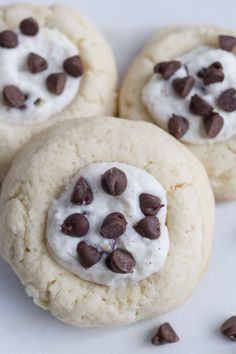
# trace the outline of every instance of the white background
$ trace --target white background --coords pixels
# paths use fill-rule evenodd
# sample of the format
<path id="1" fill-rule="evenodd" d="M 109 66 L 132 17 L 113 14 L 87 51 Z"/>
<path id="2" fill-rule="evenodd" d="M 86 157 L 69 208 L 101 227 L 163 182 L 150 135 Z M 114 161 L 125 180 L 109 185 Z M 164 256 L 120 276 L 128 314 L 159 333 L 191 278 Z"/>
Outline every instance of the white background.
<path id="1" fill-rule="evenodd" d="M 236 354 L 236 343 L 228 341 L 219 332 L 219 327 L 226 318 L 236 313 L 236 202 L 218 204 L 216 212 L 216 225 L 213 252 L 209 269 L 191 299 L 183 306 L 172 313 L 161 318 L 151 319 L 121 328 L 109 329 L 78 329 L 67 326 L 55 319 L 48 313 L 36 307 L 26 295 L 19 281 L 5 262 L 0 259 L 0 354 L 116 354 L 120 353 L 135 354 L 157 353 L 180 354 Z M 236 1 L 198 0 L 177 0 L 173 1 L 159 0 L 67 0 L 66 3 L 75 6 L 95 23 L 108 39 L 114 50 L 121 75 L 125 72 L 130 62 L 152 33 L 162 26 L 170 24 L 213 24 L 229 27 L 236 28 Z M 173 325 L 181 339 L 178 343 L 157 348 L 151 345 L 149 341 L 151 336 L 159 324 L 166 320 L 170 321 Z M 11 2 L 0 1 L 1 5 Z M 48 1 L 38 1 L 43 4 Z"/>

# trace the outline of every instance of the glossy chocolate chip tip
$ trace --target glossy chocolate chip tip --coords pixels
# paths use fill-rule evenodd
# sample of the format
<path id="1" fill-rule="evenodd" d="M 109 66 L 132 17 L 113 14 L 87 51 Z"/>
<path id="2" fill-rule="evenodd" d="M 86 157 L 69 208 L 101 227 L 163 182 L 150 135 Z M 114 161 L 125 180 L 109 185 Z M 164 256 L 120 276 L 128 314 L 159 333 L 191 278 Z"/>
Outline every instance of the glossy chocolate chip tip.
<path id="1" fill-rule="evenodd" d="M 141 211 L 142 211 L 145 216 L 153 216 L 157 215 L 157 214 L 162 207 L 164 207 L 164 204 L 161 204 L 161 199 L 156 196 L 146 193 L 141 193 L 139 197 L 139 202 Z"/>
<path id="2" fill-rule="evenodd" d="M 124 216 L 120 213 L 119 212 L 115 212 L 110 214 L 104 219 L 104 220 L 100 229 L 100 234 L 105 238 L 112 239 L 116 239 L 116 238 L 121 236 L 125 232 L 127 223 Z"/>
<path id="3" fill-rule="evenodd" d="M 117 196 L 122 194 L 125 190 L 127 186 L 127 178 L 125 173 L 121 170 L 115 167 L 114 167 L 106 171 L 102 176 L 101 183 L 104 191 L 109 194 L 113 196 Z"/>
<path id="4" fill-rule="evenodd" d="M 128 252 L 122 249 L 118 248 L 114 251 L 107 257 L 106 262 L 107 267 L 113 272 L 123 274 L 127 274 L 132 272 L 132 270 L 136 263 L 134 257 Z"/>
<path id="5" fill-rule="evenodd" d="M 92 203 L 93 199 L 93 194 L 90 186 L 86 180 L 82 177 L 80 177 L 75 186 L 71 196 L 71 203 L 77 205 L 87 205 Z"/>
<path id="6" fill-rule="evenodd" d="M 137 223 L 134 227 L 135 231 L 140 235 L 151 240 L 154 240 L 159 238 L 161 234 L 160 227 L 160 223 L 156 216 L 146 216 Z"/>
<path id="7" fill-rule="evenodd" d="M 87 244 L 87 243 L 83 241 L 79 243 L 77 247 L 77 252 L 79 260 L 80 263 L 82 267 L 86 269 L 90 268 L 99 262 L 102 256 L 102 255 L 96 248 L 92 246 Z"/>
<path id="8" fill-rule="evenodd" d="M 81 237 L 87 234 L 89 229 L 89 224 L 88 220 L 84 214 L 79 213 L 76 213 L 72 214 L 66 218 L 61 226 L 61 231 L 66 235 L 76 237 Z"/>
<path id="9" fill-rule="evenodd" d="M 236 341 L 236 316 L 232 316 L 223 323 L 220 329 L 222 334 L 226 337 L 232 341 Z"/>
<path id="10" fill-rule="evenodd" d="M 174 343 L 180 340 L 178 336 L 171 325 L 169 324 L 171 323 L 166 322 L 166 323 L 161 324 L 156 333 L 151 339 L 152 344 L 158 346 L 166 344 Z"/>

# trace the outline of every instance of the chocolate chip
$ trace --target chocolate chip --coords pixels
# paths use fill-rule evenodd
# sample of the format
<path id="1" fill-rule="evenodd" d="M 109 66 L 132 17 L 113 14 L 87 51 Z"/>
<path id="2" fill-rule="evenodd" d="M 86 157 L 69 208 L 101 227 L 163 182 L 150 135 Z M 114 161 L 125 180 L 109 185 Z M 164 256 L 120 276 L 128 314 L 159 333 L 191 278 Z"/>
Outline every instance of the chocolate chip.
<path id="1" fill-rule="evenodd" d="M 85 242 L 83 241 L 79 243 L 77 247 L 77 252 L 81 266 L 86 269 L 90 268 L 91 267 L 100 261 L 102 254 L 94 247 L 90 246 Z"/>
<path id="2" fill-rule="evenodd" d="M 102 181 L 101 179 L 102 186 L 105 192 L 113 196 L 117 196 L 123 193 L 127 186 L 127 181 L 126 174 L 121 170 L 115 167 L 114 167 L 106 171 L 102 176 Z"/>
<path id="3" fill-rule="evenodd" d="M 9 30 L 5 30 L 5 31 L 0 32 L 0 47 L 7 48 L 14 48 L 18 46 L 18 40 L 17 36 L 14 32 Z"/>
<path id="4" fill-rule="evenodd" d="M 181 139 L 189 129 L 189 121 L 184 117 L 173 114 L 168 123 L 168 130 L 171 135 L 172 135 L 177 139 Z"/>
<path id="5" fill-rule="evenodd" d="M 100 230 L 100 234 L 104 237 L 109 239 L 113 239 L 118 237 L 122 235 L 125 232 L 126 228 L 126 221 L 124 217 L 121 213 L 117 212 L 115 212 L 110 214 L 105 218 L 103 222 Z"/>
<path id="6" fill-rule="evenodd" d="M 92 191 L 89 185 L 86 180 L 82 177 L 80 177 L 75 186 L 73 192 L 71 196 L 71 203 L 78 205 L 84 205 L 91 204 L 91 203 L 93 200 L 93 196 Z"/>
<path id="7" fill-rule="evenodd" d="M 88 233 L 89 227 L 89 223 L 87 218 L 82 214 L 78 213 L 74 213 L 66 218 L 61 226 L 61 229 L 63 233 L 67 235 L 77 237 L 81 237 Z"/>
<path id="8" fill-rule="evenodd" d="M 25 106 L 25 102 L 26 98 L 24 93 L 17 87 L 12 85 L 10 85 L 3 88 L 3 97 L 6 104 L 8 106 L 12 108 L 24 108 Z"/>
<path id="9" fill-rule="evenodd" d="M 233 316 L 226 320 L 221 327 L 221 331 L 223 335 L 224 335 L 229 339 L 233 341 L 236 341 L 236 316 Z"/>
<path id="10" fill-rule="evenodd" d="M 134 267 L 136 263 L 135 260 L 131 254 L 124 250 L 118 248 L 114 251 L 107 257 L 106 262 L 107 267 L 112 271 L 116 273 L 126 274 L 132 272 L 132 268 Z"/>
<path id="11" fill-rule="evenodd" d="M 33 74 L 41 72 L 47 69 L 48 68 L 48 64 L 46 60 L 42 57 L 35 53 L 30 53 L 28 56 L 28 65 L 29 71 Z"/>
<path id="12" fill-rule="evenodd" d="M 78 77 L 82 75 L 83 73 L 83 64 L 81 59 L 79 55 L 75 55 L 75 56 L 69 58 L 64 61 L 63 66 L 64 69 L 67 74 L 74 77 Z"/>
<path id="13" fill-rule="evenodd" d="M 221 48 L 222 49 L 230 52 L 236 45 L 236 37 L 227 35 L 220 35 L 219 38 L 219 44 Z"/>
<path id="14" fill-rule="evenodd" d="M 218 99 L 218 104 L 221 109 L 227 112 L 232 112 L 236 110 L 236 91 L 233 87 L 222 92 Z"/>
<path id="15" fill-rule="evenodd" d="M 39 30 L 39 26 L 37 22 L 34 18 L 30 17 L 21 21 L 20 26 L 20 28 L 21 32 L 25 35 L 31 36 L 35 36 L 38 32 Z"/>
<path id="16" fill-rule="evenodd" d="M 152 240 L 157 239 L 159 238 L 161 233 L 160 230 L 160 224 L 158 219 L 154 216 L 146 216 L 146 217 L 140 220 L 134 227 L 134 228 L 138 234 L 139 233 L 142 236 L 148 238 Z"/>
<path id="17" fill-rule="evenodd" d="M 152 338 L 151 340 L 153 345 L 157 345 L 157 346 L 165 344 L 172 343 L 179 341 L 179 338 L 172 327 L 168 322 L 166 322 L 160 326 L 157 332 Z"/>
<path id="18" fill-rule="evenodd" d="M 213 109 L 211 105 L 201 97 L 198 95 L 196 94 L 191 97 L 190 105 L 189 107 L 192 114 L 198 115 L 202 116 L 210 114 L 210 113 Z"/>
<path id="19" fill-rule="evenodd" d="M 169 79 L 181 66 L 181 62 L 173 60 L 174 61 L 167 61 L 159 63 L 154 66 L 154 73 L 160 73 L 165 80 Z"/>
<path id="20" fill-rule="evenodd" d="M 221 130 L 224 124 L 224 119 L 217 113 L 213 112 L 208 115 L 209 116 L 204 117 L 204 127 L 208 137 L 211 138 L 213 138 L 217 136 Z"/>
<path id="21" fill-rule="evenodd" d="M 194 86 L 195 80 L 192 76 L 187 76 L 183 78 L 177 78 L 172 81 L 173 88 L 179 97 L 183 98 L 187 97 L 190 92 Z"/>
<path id="22" fill-rule="evenodd" d="M 145 193 L 141 193 L 139 197 L 139 202 L 141 211 L 142 211 L 145 216 L 153 216 L 157 214 L 162 207 L 164 207 L 164 204 L 161 204 L 161 199 L 156 196 L 149 194 Z"/>
<path id="23" fill-rule="evenodd" d="M 217 82 L 221 82 L 225 79 L 224 78 L 223 68 L 221 64 L 222 63 L 216 62 L 212 64 L 206 69 L 205 70 L 203 74 L 203 83 L 206 85 L 212 84 Z"/>
<path id="24" fill-rule="evenodd" d="M 56 95 L 60 95 L 63 91 L 65 86 L 66 80 L 66 74 L 64 73 L 54 73 L 50 75 L 47 78 L 46 82 L 48 90 L 52 93 Z"/>
<path id="25" fill-rule="evenodd" d="M 202 68 L 202 69 L 198 71 L 197 76 L 202 79 L 203 78 L 206 71 L 206 68 Z"/>

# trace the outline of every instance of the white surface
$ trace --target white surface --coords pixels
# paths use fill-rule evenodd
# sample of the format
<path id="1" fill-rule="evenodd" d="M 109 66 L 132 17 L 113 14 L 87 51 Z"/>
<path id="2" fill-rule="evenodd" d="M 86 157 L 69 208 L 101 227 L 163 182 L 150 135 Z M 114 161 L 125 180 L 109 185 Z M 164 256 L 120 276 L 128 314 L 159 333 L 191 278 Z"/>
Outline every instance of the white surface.
<path id="1" fill-rule="evenodd" d="M 236 66 L 236 58 L 234 54 L 221 49 L 207 46 L 200 46 L 176 59 L 180 61 L 183 65 L 173 74 L 169 80 L 164 79 L 160 74 L 154 74 L 143 90 L 143 101 L 152 116 L 154 121 L 158 123 L 164 129 L 168 131 L 168 123 L 173 114 L 179 115 L 187 118 L 189 122 L 189 129 L 180 141 L 195 144 L 215 143 L 217 141 L 221 141 L 232 136 L 236 133 L 236 126 L 235 111 L 231 112 L 224 112 L 217 104 L 217 99 L 224 90 L 235 87 L 236 83 L 236 72 L 234 69 Z M 195 93 L 204 99 L 212 106 L 215 112 L 219 113 L 224 120 L 224 124 L 222 129 L 218 135 L 213 139 L 209 139 L 204 128 L 203 119 L 201 116 L 197 116 L 191 113 L 189 109 L 191 98 Z M 198 77 L 197 73 L 203 68 L 207 68 L 213 63 L 218 61 L 223 65 L 224 78 L 223 82 L 219 82 L 208 85 L 204 85 L 202 79 Z M 192 89 L 185 99 L 181 98 L 177 95 L 172 86 L 173 80 L 186 77 L 188 75 L 194 78 L 195 83 Z"/>
<path id="2" fill-rule="evenodd" d="M 61 195 L 59 199 L 54 200 L 49 210 L 48 216 L 47 238 L 50 249 L 56 261 L 70 271 L 78 275 L 83 279 L 92 281 L 109 286 L 124 286 L 131 282 L 141 280 L 156 272 L 158 272 L 165 262 L 169 248 L 169 239 L 166 224 L 167 209 L 166 192 L 156 178 L 143 170 L 123 163 L 105 162 L 90 165 L 86 167 L 77 174 L 67 186 L 67 190 Z M 82 241 L 86 242 L 100 251 L 111 251 L 115 248 L 120 248 L 129 252 L 134 258 L 136 263 L 131 272 L 127 274 L 114 273 L 105 265 L 105 260 L 108 254 L 103 252 L 102 258 L 98 263 L 86 270 L 78 263 L 77 244 Z M 134 227 L 144 216 L 140 208 L 139 201 L 139 195 L 142 193 L 147 193 L 158 197 L 164 206 L 159 211 L 157 215 L 160 225 L 160 238 L 153 240 L 149 239 L 140 235 L 135 231 Z M 101 176 L 113 167 L 120 169 L 126 174 L 127 180 L 127 187 L 121 195 L 117 196 L 112 196 L 105 192 L 101 185 Z M 125 232 L 120 237 L 116 238 L 116 242 L 114 247 L 114 240 L 105 238 L 100 235 L 99 231 L 105 217 L 114 212 L 119 212 L 123 214 L 127 223 Z M 66 218 L 75 213 L 82 213 L 86 212 L 89 223 L 89 229 L 87 234 L 83 237 L 70 237 L 63 234 L 61 230 L 61 226 Z M 93 194 L 93 201 L 88 205 L 76 205 L 71 203 L 71 196 L 76 184 L 81 176 L 88 182 Z"/>
<path id="3" fill-rule="evenodd" d="M 219 327 L 226 318 L 236 313 L 235 279 L 236 253 L 236 220 L 235 216 L 236 202 L 222 204 L 217 206 L 215 240 L 212 258 L 209 269 L 191 299 L 179 309 L 161 318 L 151 319 L 122 328 L 85 330 L 69 327 L 53 318 L 50 314 L 36 307 L 26 295 L 23 288 L 9 267 L 1 259 L 0 268 L 0 354 L 118 354 L 122 353 L 135 354 L 161 353 L 165 354 L 236 354 L 236 343 L 224 339 L 219 333 Z M 235 27 L 235 0 L 226 0 L 222 2 L 214 0 L 200 0 L 196 2 L 192 0 L 171 1 L 149 0 L 70 0 L 65 1 L 76 6 L 102 29 L 115 50 L 121 73 L 125 70 L 133 57 L 142 46 L 151 33 L 160 26 L 175 23 L 217 24 L 222 26 Z M 149 339 L 156 327 L 165 320 L 171 321 L 181 339 L 178 343 L 156 348 L 150 344 Z"/>
<path id="4" fill-rule="evenodd" d="M 28 36 L 24 35 L 19 32 L 17 34 L 19 43 L 17 47 L 12 49 L 4 48 L 0 48 L 0 91 L 9 84 L 17 86 L 23 93 L 28 95 L 28 99 L 25 102 L 27 109 L 13 109 L 8 107 L 3 101 L 2 96 L 0 102 L 0 118 L 2 121 L 11 122 L 14 124 L 24 124 L 41 123 L 61 111 L 72 102 L 78 91 L 79 87 L 80 78 L 76 78 L 66 74 L 66 80 L 65 87 L 61 95 L 56 95 L 49 92 L 45 84 L 48 75 L 59 72 L 63 72 L 63 64 L 64 60 L 75 55 L 79 54 L 76 46 L 62 33 L 56 29 L 40 28 L 39 33 L 35 36 Z M 40 73 L 32 74 L 29 70 L 27 64 L 27 53 L 35 53 L 46 59 L 48 63 L 48 68 Z M 40 104 L 36 105 L 35 102 L 40 98 Z"/>

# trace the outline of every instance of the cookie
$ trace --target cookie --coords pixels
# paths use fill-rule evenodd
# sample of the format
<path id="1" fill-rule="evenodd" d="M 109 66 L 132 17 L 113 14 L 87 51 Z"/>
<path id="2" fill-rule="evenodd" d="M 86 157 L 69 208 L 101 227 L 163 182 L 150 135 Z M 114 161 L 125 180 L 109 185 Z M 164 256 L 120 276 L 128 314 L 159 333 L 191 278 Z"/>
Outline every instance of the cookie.
<path id="1" fill-rule="evenodd" d="M 235 88 L 236 78 L 235 64 L 236 32 L 214 27 L 170 27 L 157 34 L 147 45 L 134 62 L 125 79 L 121 90 L 120 101 L 120 115 L 130 119 L 151 121 L 167 131 L 190 148 L 195 155 L 200 159 L 207 171 L 214 191 L 215 197 L 220 200 L 236 199 L 236 171 L 235 167 L 236 159 L 235 151 L 236 147 L 236 92 Z"/>
<path id="2" fill-rule="evenodd" d="M 27 293 L 38 306 L 48 310 L 60 320 L 75 326 L 108 326 L 126 324 L 148 317 L 164 314 L 180 305 L 190 296 L 206 268 L 211 247 L 214 218 L 214 200 L 207 176 L 201 164 L 188 149 L 162 130 L 152 124 L 107 117 L 97 117 L 89 119 L 78 119 L 62 122 L 40 135 L 23 148 L 15 160 L 4 182 L 0 202 L 0 254 L 12 267 L 25 287 Z"/>
<path id="3" fill-rule="evenodd" d="M 37 133 L 58 122 L 77 117 L 85 117 L 94 115 L 113 114 L 116 108 L 116 68 L 112 52 L 100 33 L 76 10 L 59 4 L 49 7 L 37 5 L 23 5 L 19 4 L 0 8 L 0 60 L 1 68 L 0 91 L 0 182 L 2 181 L 16 152 Z"/>

